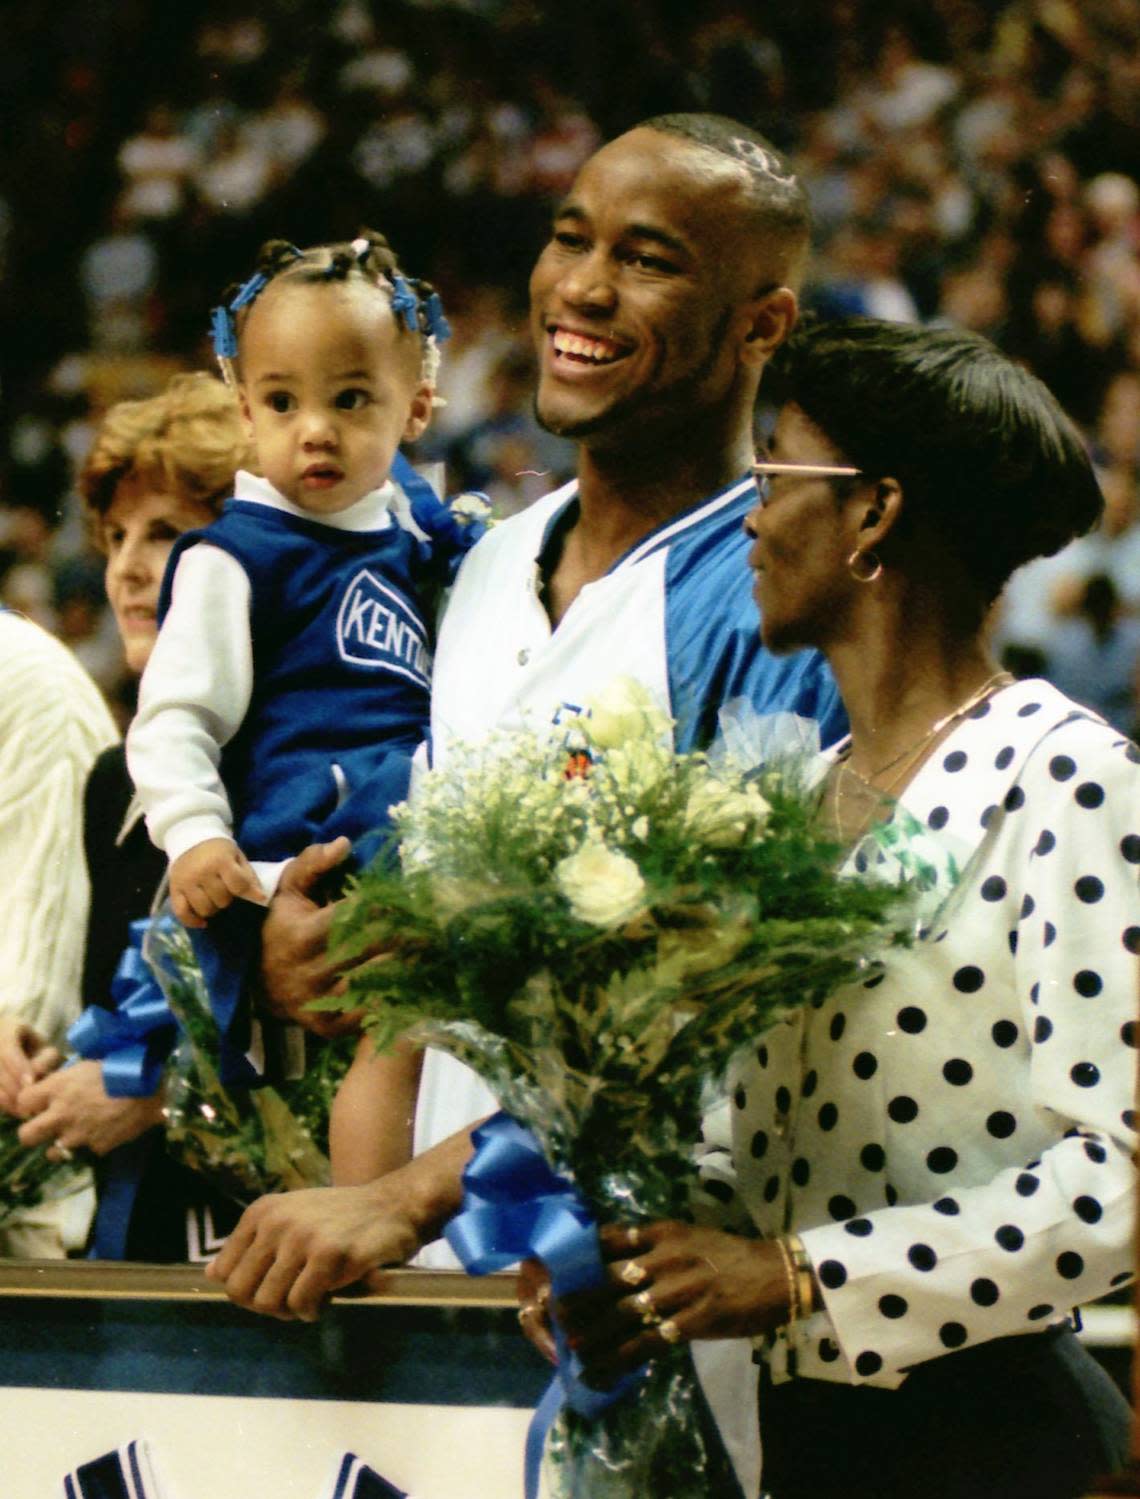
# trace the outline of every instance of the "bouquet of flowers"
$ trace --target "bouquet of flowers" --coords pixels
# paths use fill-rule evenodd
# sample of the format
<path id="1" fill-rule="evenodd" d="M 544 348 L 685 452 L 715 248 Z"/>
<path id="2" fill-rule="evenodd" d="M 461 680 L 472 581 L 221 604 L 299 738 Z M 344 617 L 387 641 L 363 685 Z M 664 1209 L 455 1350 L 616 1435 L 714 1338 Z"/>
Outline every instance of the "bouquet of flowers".
<path id="1" fill-rule="evenodd" d="M 19 1142 L 18 1131 L 25 1120 L 3 1113 L 0 1117 L 0 1229 L 15 1214 L 36 1206 L 42 1202 L 66 1196 L 89 1185 L 90 1175 L 85 1165 L 78 1160 L 56 1161 L 47 1157 L 47 1146 L 27 1147 Z"/>
<path id="2" fill-rule="evenodd" d="M 303 1078 L 274 1087 L 244 1089 L 222 1085 L 217 1072 L 219 1039 L 206 985 L 185 929 L 173 921 L 152 923 L 143 949 L 179 1027 L 179 1036 L 166 1071 L 166 1131 L 169 1152 L 234 1200 L 245 1204 L 266 1193 L 328 1184 L 327 1134 L 330 1103 L 349 1065 L 351 1042 L 324 1042 L 309 1060 Z"/>
<path id="3" fill-rule="evenodd" d="M 482 1075 L 506 1110 L 533 1133 L 550 1168 L 574 1185 L 597 1221 L 688 1217 L 701 1115 L 736 1052 L 775 1021 L 853 975 L 900 900 L 900 887 L 838 878 L 839 848 L 819 830 L 804 767 L 784 759 L 748 769 L 728 757 L 673 753 L 670 723 L 638 685 L 621 680 L 558 732 L 506 734 L 476 748 L 459 748 L 394 815 L 400 861 L 379 862 L 359 876 L 333 930 L 339 956 L 354 964 L 346 996 L 321 1007 L 358 1009 L 380 1048 L 401 1036 L 451 1053 Z M 695 1497 L 708 1492 L 713 1462 L 697 1423 L 690 1362 L 683 1350 L 666 1350 L 644 1375 L 635 1401 L 618 1401 L 594 1419 L 563 1409 L 550 1444 L 559 1495 Z"/>

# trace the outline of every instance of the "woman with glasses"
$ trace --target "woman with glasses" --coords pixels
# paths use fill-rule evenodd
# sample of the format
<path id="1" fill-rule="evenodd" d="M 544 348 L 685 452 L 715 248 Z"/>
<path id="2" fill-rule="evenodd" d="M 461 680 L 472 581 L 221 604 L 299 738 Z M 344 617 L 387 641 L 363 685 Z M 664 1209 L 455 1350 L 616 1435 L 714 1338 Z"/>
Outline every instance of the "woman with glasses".
<path id="1" fill-rule="evenodd" d="M 1069 1499 L 1126 1455 L 1126 1403 L 1073 1336 L 1071 1310 L 1130 1279 L 1140 906 L 1140 752 L 1117 732 L 1042 681 L 1015 682 L 997 668 L 986 645 L 986 615 L 1012 570 L 1090 528 L 1101 511 L 1100 491 L 1079 437 L 1044 386 L 975 335 L 852 319 L 803 330 L 776 359 L 764 391 L 780 407 L 771 450 L 756 467 L 765 495 L 746 521 L 764 644 L 776 652 L 815 646 L 828 657 L 852 724 L 823 785 L 820 814 L 853 869 L 892 878 L 900 842 L 923 872 L 922 930 L 911 949 L 889 949 L 864 977 L 759 1038 L 730 1081 L 737 1200 L 745 1230 L 737 1235 L 675 1223 L 603 1228 L 610 1287 L 557 1308 L 592 1378 L 605 1382 L 680 1340 L 752 1336 L 763 1371 L 760 1409 L 765 1491 L 774 1499 L 930 1496 Z"/>

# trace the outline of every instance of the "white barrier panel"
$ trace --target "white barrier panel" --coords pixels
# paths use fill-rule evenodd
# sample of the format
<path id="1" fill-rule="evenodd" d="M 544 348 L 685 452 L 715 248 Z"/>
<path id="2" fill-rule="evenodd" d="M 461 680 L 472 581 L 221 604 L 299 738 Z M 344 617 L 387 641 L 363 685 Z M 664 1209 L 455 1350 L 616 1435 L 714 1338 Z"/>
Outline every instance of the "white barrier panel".
<path id="1" fill-rule="evenodd" d="M 529 1412 L 516 1409 L 414 1405 L 9 1388 L 0 1390 L 0 1430 L 4 1433 L 1 1490 L 5 1499 L 61 1499 L 63 1474 L 136 1437 L 148 1439 L 162 1487 L 161 1499 L 324 1499 L 337 1459 L 349 1449 L 414 1499 L 518 1499 L 522 1492 L 522 1452 Z"/>

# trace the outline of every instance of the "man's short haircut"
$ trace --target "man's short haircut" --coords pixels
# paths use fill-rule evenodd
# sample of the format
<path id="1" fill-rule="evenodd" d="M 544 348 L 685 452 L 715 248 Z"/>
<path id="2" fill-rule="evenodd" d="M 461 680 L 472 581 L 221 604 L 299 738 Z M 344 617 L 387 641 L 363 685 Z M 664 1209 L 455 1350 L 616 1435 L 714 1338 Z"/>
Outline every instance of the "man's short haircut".
<path id="1" fill-rule="evenodd" d="M 905 495 L 904 527 L 921 529 L 961 563 L 983 605 L 994 599 L 1013 570 L 1035 557 L 1052 554 L 1099 521 L 1104 500 L 1082 437 L 1045 384 L 982 337 L 956 329 L 935 329 L 873 319 L 849 318 L 802 325 L 774 356 L 765 373 L 761 394 L 765 402 L 797 405 L 839 451 L 866 476 L 897 478 Z"/>
<path id="2" fill-rule="evenodd" d="M 739 121 L 712 113 L 674 113 L 655 116 L 643 121 L 636 127 L 670 135 L 718 153 L 747 170 L 751 187 L 750 200 L 757 234 L 784 246 L 791 266 L 797 269 L 806 256 L 811 234 L 811 214 L 808 196 L 788 160 L 764 135 Z"/>

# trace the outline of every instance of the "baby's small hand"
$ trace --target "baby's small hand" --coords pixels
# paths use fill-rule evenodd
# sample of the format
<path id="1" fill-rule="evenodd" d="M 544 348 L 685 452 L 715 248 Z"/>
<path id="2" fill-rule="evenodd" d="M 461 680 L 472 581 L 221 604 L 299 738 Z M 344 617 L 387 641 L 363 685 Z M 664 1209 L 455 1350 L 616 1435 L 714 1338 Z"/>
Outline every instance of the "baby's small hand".
<path id="1" fill-rule="evenodd" d="M 212 838 L 194 846 L 172 863 L 170 870 L 171 903 L 175 916 L 185 927 L 205 928 L 207 919 L 227 907 L 238 897 L 263 906 L 268 902 L 251 866 L 233 839 Z"/>

